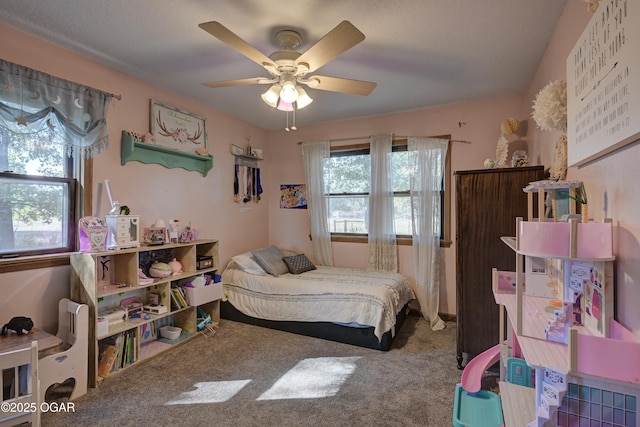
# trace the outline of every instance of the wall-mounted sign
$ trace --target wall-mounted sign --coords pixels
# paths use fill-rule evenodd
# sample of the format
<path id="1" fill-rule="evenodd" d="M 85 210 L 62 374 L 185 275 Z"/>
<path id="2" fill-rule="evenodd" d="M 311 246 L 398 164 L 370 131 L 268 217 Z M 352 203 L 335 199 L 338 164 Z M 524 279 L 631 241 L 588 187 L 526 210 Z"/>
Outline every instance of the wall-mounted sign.
<path id="1" fill-rule="evenodd" d="M 568 162 L 569 166 L 580 166 L 640 138 L 640 54 L 640 2 L 632 0 L 603 0 L 571 52 L 567 59 L 567 109 Z"/>

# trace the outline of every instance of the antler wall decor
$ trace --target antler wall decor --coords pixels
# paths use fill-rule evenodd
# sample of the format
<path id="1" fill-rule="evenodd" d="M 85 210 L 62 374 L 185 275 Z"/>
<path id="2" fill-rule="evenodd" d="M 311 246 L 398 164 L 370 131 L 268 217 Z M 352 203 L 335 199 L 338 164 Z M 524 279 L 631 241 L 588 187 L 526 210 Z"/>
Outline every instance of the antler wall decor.
<path id="1" fill-rule="evenodd" d="M 156 121 L 161 131 L 158 133 L 163 136 L 170 136 L 176 141 L 183 144 L 189 141 L 195 144 L 199 144 L 202 143 L 198 141 L 202 135 L 202 131 L 198 123 L 198 129 L 195 131 L 193 136 L 189 136 L 187 129 L 178 127 L 172 130 L 168 130 L 165 124 L 161 119 L 161 113 L 159 110 Z"/>

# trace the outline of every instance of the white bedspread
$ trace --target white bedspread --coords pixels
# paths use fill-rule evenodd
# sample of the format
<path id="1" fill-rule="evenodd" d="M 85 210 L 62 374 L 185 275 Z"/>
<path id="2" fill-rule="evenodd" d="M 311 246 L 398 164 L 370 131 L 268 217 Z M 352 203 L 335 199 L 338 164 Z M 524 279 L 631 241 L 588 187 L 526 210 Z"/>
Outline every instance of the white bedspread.
<path id="1" fill-rule="evenodd" d="M 287 274 L 276 277 L 269 275 L 255 275 L 244 272 L 232 260 L 222 275 L 224 298 L 246 315 L 267 320 L 348 323 L 357 323 L 361 325 L 373 326 L 376 337 L 380 340 L 384 333 L 393 329 L 397 313 L 412 299 L 412 291 L 406 278 L 400 274 L 384 272 L 371 272 L 362 270 L 319 266 L 317 269 L 297 275 Z"/>

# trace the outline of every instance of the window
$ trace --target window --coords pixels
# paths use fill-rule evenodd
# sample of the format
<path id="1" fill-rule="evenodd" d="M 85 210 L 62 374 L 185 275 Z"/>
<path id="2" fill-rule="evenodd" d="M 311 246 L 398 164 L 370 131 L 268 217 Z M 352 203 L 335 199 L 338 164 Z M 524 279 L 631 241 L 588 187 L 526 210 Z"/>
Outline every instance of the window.
<path id="1" fill-rule="evenodd" d="M 108 132 L 106 118 L 110 101 L 117 96 L 0 59 L 0 128 L 0 272 L 14 271 L 68 264 L 68 253 L 76 249 L 75 230 L 80 216 L 87 215 L 90 210 L 92 178 L 92 158 L 108 147 Z"/>
<path id="2" fill-rule="evenodd" d="M 328 195 L 329 227 L 334 241 L 366 241 L 368 230 L 368 199 L 370 187 L 370 168 L 369 143 L 349 146 L 332 147 L 330 157 L 325 163 L 325 189 Z M 412 231 L 410 191 L 410 154 L 407 150 L 407 140 L 393 141 L 392 159 L 395 221 L 395 230 L 400 242 L 410 242 Z M 450 175 L 450 151 L 446 158 L 445 182 L 441 193 L 442 211 L 440 229 L 441 245 L 450 245 L 450 216 L 449 211 L 450 185 L 446 177 Z"/>
<path id="3" fill-rule="evenodd" d="M 75 225 L 78 219 L 76 204 L 76 181 L 73 157 L 67 155 L 65 145 L 55 140 L 60 137 L 53 131 L 41 131 L 26 136 L 0 130 L 0 200 L 0 258 L 10 258 L 18 256 L 68 252 L 75 250 Z"/>

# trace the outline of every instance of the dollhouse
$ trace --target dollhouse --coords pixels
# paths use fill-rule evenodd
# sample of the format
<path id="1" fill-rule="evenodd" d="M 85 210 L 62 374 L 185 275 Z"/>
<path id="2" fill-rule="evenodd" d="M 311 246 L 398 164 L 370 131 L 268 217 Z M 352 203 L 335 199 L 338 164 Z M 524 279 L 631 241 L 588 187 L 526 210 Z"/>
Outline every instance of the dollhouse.
<path id="1" fill-rule="evenodd" d="M 614 294 L 612 240 L 613 233 L 611 221 L 579 223 L 574 217 L 575 205 L 570 203 L 569 222 L 558 221 L 552 214 L 549 220 L 540 206 L 538 220 L 530 207 L 528 221 L 516 218 L 516 236 L 501 238 L 514 252 L 516 257 L 516 272 L 493 271 L 493 291 L 496 302 L 501 308 L 500 343 L 467 363 L 460 386 L 467 394 L 457 391 L 453 424 L 473 426 L 473 422 L 460 424 L 456 417 L 465 412 L 459 406 L 488 391 L 480 390 L 479 378 L 487 368 L 500 361 L 500 408 L 504 419 L 487 425 L 564 427 L 597 426 L 640 426 L 639 408 L 640 386 L 640 340 L 614 320 Z M 562 183 L 553 182 L 549 188 L 542 182 L 524 189 L 531 193 L 530 206 L 536 192 L 540 202 L 548 200 Z M 482 401 L 487 403 L 491 415 L 497 411 L 495 401 L 483 396 Z M 577 183 L 567 183 L 566 188 L 573 189 Z"/>

